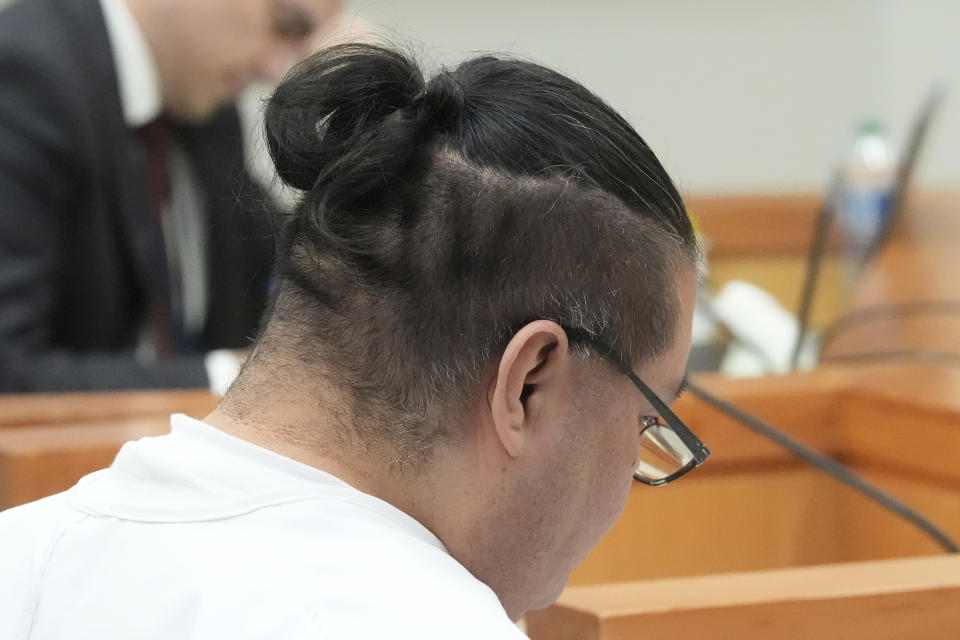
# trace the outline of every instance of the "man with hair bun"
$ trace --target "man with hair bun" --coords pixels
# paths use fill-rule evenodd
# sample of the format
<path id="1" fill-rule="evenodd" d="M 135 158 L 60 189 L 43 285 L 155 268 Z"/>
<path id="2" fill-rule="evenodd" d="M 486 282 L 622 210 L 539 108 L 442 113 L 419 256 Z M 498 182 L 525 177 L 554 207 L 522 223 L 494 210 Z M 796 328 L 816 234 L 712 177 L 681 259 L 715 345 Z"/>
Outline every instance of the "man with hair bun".
<path id="1" fill-rule="evenodd" d="M 683 388 L 694 305 L 698 248 L 680 196 L 653 153 L 625 120 L 583 86 L 543 66 L 506 58 L 476 57 L 426 80 L 411 58 L 383 46 L 343 45 L 320 52 L 301 64 L 279 87 L 265 110 L 269 147 L 281 179 L 303 193 L 294 215 L 281 220 L 274 296 L 254 351 L 218 408 L 202 421 L 175 414 L 170 434 L 126 444 L 110 468 L 90 475 L 67 492 L 0 514 L 0 565 L 8 568 L 0 583 L 0 628 L 23 630 L 15 638 L 93 637 L 370 638 L 523 638 L 513 621 L 556 600 L 570 572 L 615 522 L 635 481 L 654 486 L 671 482 L 702 463 L 710 452 L 667 406 Z"/>

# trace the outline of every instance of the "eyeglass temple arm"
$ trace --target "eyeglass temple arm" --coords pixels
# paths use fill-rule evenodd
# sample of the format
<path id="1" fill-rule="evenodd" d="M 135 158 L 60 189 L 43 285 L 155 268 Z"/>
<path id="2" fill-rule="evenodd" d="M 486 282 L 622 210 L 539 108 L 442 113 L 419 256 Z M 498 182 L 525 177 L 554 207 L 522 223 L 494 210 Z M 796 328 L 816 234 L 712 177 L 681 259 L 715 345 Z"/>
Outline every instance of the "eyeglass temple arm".
<path id="1" fill-rule="evenodd" d="M 631 370 L 626 372 L 627 376 L 658 413 L 667 423 L 684 443 L 693 453 L 698 465 L 705 461 L 711 452 L 700 440 L 648 386 Z"/>

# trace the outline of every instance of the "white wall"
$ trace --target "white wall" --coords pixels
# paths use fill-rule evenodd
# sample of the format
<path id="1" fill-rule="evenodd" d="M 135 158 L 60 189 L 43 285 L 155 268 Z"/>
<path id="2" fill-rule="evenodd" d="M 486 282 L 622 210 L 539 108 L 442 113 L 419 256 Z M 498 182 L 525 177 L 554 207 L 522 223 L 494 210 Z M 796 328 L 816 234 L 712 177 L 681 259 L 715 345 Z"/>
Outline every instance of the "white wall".
<path id="1" fill-rule="evenodd" d="M 886 122 L 895 143 L 901 138 L 914 111 L 935 78 L 944 79 L 950 91 L 918 169 L 918 180 L 927 184 L 960 184 L 960 166 L 954 150 L 960 139 L 960 3 L 955 0 L 859 0 L 794 2 L 751 0 L 708 1 L 584 0 L 348 0 L 348 10 L 372 22 L 390 37 L 421 49 L 429 61 L 453 63 L 478 51 L 504 51 L 532 58 L 576 77 L 623 112 L 646 139 L 686 192 L 773 189 L 819 189 L 848 143 L 854 123 L 863 116 L 876 116 Z"/>

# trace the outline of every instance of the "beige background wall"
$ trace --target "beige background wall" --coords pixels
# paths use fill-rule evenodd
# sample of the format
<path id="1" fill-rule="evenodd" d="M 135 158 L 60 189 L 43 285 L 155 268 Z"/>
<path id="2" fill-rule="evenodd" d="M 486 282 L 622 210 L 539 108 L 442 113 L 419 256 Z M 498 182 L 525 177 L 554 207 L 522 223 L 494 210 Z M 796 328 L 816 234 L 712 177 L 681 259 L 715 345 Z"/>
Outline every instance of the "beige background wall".
<path id="1" fill-rule="evenodd" d="M 939 185 L 960 184 L 960 166 L 955 149 L 960 141 L 960 2 L 953 0 L 813 0 L 806 2 L 750 0 L 674 0 L 666 3 L 647 0 L 346 0 L 348 12 L 369 21 L 394 40 L 415 44 L 432 62 L 455 61 L 477 51 L 502 51 L 530 57 L 574 75 L 623 111 L 642 133 L 686 191 L 747 191 L 786 189 L 819 189 L 846 146 L 855 121 L 872 114 L 887 122 L 894 142 L 898 140 L 927 88 L 939 77 L 951 90 L 918 171 L 920 182 Z"/>
<path id="2" fill-rule="evenodd" d="M 492 0 L 469 2 L 453 0 L 348 0 L 350 9 L 400 39 L 421 43 L 432 60 L 455 60 L 478 50 L 506 51 L 528 56 L 576 76 L 626 114 L 687 191 L 726 191 L 783 189 L 819 189 L 845 148 L 854 123 L 863 115 L 877 115 L 888 123 L 894 140 L 899 139 L 928 86 L 940 76 L 952 90 L 918 173 L 923 182 L 960 184 L 960 165 L 954 152 L 960 136 L 960 2 L 948 0 L 814 0 L 807 2 L 748 0 L 654 2 L 650 0 Z"/>

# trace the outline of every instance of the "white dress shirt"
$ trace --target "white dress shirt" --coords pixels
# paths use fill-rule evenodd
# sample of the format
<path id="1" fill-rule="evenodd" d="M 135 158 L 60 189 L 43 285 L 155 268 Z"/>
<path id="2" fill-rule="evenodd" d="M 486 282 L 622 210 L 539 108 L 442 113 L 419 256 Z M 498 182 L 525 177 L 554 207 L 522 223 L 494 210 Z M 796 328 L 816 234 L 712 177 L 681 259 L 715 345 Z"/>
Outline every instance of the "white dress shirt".
<path id="1" fill-rule="evenodd" d="M 174 415 L 170 434 L 125 444 L 111 467 L 87 476 L 69 491 L 0 514 L 0 628 L 9 640 L 209 639 L 412 640 L 516 640 L 526 638 L 509 620 L 495 594 L 448 554 L 440 540 L 417 521 L 389 504 L 357 490 L 333 476 L 231 436 L 189 417 Z"/>
<path id="2" fill-rule="evenodd" d="M 124 0 L 100 0 L 116 69 L 123 115 L 128 128 L 137 128 L 144 125 L 158 117 L 162 111 L 162 97 L 160 80 L 154 56 L 137 22 Z"/>

